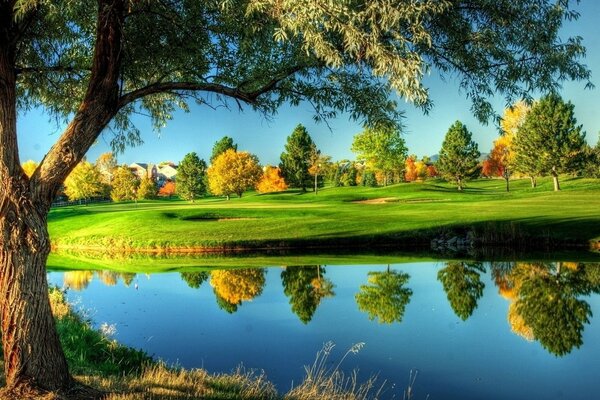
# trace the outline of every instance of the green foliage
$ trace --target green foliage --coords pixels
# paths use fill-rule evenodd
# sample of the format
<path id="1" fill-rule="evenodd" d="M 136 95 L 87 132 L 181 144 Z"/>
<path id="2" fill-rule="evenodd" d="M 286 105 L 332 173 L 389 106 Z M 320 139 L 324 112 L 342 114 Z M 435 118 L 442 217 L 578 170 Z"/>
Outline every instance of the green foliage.
<path id="1" fill-rule="evenodd" d="M 352 147 L 352 151 L 357 153 L 359 161 L 365 161 L 368 168 L 369 167 L 384 174 L 384 185 L 387 185 L 389 175 L 394 174 L 401 177 L 408 151 L 404 140 L 400 135 L 399 129 L 376 129 L 366 128 L 364 131 L 354 136 Z"/>
<path id="2" fill-rule="evenodd" d="M 285 180 L 290 186 L 304 189 L 311 186 L 312 181 L 309 172 L 309 168 L 311 165 L 311 159 L 316 151 L 316 147 L 305 127 L 299 124 L 288 138 L 285 146 L 285 150 L 281 155 L 280 169 Z"/>
<path id="3" fill-rule="evenodd" d="M 112 200 L 116 202 L 128 200 L 133 200 L 137 198 L 136 193 L 139 182 L 135 175 L 128 166 L 124 165 L 116 169 L 112 179 L 112 189 L 110 195 Z"/>
<path id="4" fill-rule="evenodd" d="M 119 344 L 93 328 L 90 322 L 74 311 L 68 306 L 67 313 L 56 318 L 56 328 L 71 371 L 75 374 L 121 375 L 140 372 L 144 365 L 151 363 L 151 358 L 146 353 Z M 57 291 L 61 293 L 52 295 L 53 301 L 66 304 L 66 299 L 59 289 L 53 288 L 50 292 Z"/>
<path id="5" fill-rule="evenodd" d="M 149 177 L 147 176 L 140 180 L 139 186 L 137 192 L 137 200 L 148 200 L 156 198 L 158 191 L 157 184 Z"/>
<path id="6" fill-rule="evenodd" d="M 207 190 L 206 183 L 206 171 L 207 167 L 205 162 L 199 158 L 195 152 L 192 152 L 185 155 L 177 170 L 177 193 L 181 199 L 192 201 L 206 194 Z"/>
<path id="7" fill-rule="evenodd" d="M 93 197 L 102 195 L 104 192 L 104 188 L 100 171 L 93 165 L 87 161 L 83 161 L 76 166 L 65 181 L 65 193 L 69 198 L 71 200 L 88 199 Z"/>
<path id="8" fill-rule="evenodd" d="M 542 175 L 549 174 L 558 179 L 558 174 L 576 172 L 581 168 L 584 160 L 585 134 L 577 124 L 574 114 L 574 105 L 569 102 L 565 103 L 558 95 L 549 95 L 544 97 L 538 102 L 534 104 L 518 131 L 513 143 L 513 147 L 515 154 L 514 164 L 518 172 L 530 175 Z"/>
<path id="9" fill-rule="evenodd" d="M 211 155 L 210 159 L 210 163 L 213 164 L 216 158 L 230 148 L 237 152 L 238 146 L 234 143 L 233 139 L 225 135 L 223 138 L 216 142 L 213 146 Z"/>
<path id="10" fill-rule="evenodd" d="M 361 285 L 360 292 L 354 296 L 360 311 L 367 312 L 370 320 L 377 319 L 379 323 L 386 324 L 390 324 L 394 322 L 401 323 L 405 310 L 406 306 L 409 302 L 413 290 L 403 287 L 409 280 L 409 274 L 394 271 L 390 271 L 388 266 L 388 270 L 384 272 L 369 272 L 368 277 L 369 285 Z"/>
<path id="11" fill-rule="evenodd" d="M 187 284 L 190 288 L 197 289 L 209 278 L 209 272 L 180 272 L 181 277 Z"/>
<path id="12" fill-rule="evenodd" d="M 558 265 L 538 264 L 535 268 L 526 270 L 519 278 L 521 283 L 518 300 L 516 304 L 517 310 L 524 320 L 525 324 L 533 330 L 534 337 L 549 351 L 558 356 L 566 355 L 575 347 L 579 348 L 583 344 L 582 337 L 584 326 L 592 315 L 591 308 L 587 302 L 580 300 L 578 296 L 590 293 L 590 282 L 586 281 L 586 270 L 580 266 L 576 269 L 560 268 L 560 262 Z"/>
<path id="13" fill-rule="evenodd" d="M 362 176 L 361 186 L 372 187 L 376 187 L 377 185 L 377 181 L 374 173 L 370 171 L 365 171 Z"/>
<path id="14" fill-rule="evenodd" d="M 460 121 L 456 121 L 447 132 L 441 148 L 436 166 L 439 173 L 448 181 L 455 181 L 459 190 L 463 189 L 466 180 L 476 174 L 480 153 L 478 149 L 477 143 L 472 140 L 472 135 Z"/>
<path id="15" fill-rule="evenodd" d="M 438 272 L 438 279 L 442 284 L 445 292 L 452 308 L 457 316 L 464 320 L 468 319 L 477 307 L 477 301 L 483 294 L 484 284 L 480 278 L 480 272 L 486 272 L 481 263 L 452 262 L 448 262 L 446 267 L 442 269 Z"/>
<path id="16" fill-rule="evenodd" d="M 331 297 L 335 295 L 333 291 L 334 286 L 332 282 L 325 278 L 325 267 L 318 266 L 287 266 L 281 274 L 282 283 L 284 288 L 284 294 L 288 296 L 292 311 L 297 315 L 301 322 L 307 324 L 312 318 L 322 299 L 326 297 Z"/>

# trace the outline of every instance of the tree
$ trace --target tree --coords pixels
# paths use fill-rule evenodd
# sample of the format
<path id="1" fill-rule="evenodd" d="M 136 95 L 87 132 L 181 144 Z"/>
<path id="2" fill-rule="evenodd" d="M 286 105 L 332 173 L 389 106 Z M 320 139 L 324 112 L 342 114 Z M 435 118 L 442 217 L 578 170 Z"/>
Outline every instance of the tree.
<path id="1" fill-rule="evenodd" d="M 509 182 L 511 174 L 513 154 L 512 149 L 512 140 L 514 136 L 510 135 L 504 135 L 494 141 L 494 146 L 487 158 L 483 163 L 482 174 L 486 176 L 498 176 L 503 178 L 506 183 L 506 191 L 509 192 Z"/>
<path id="2" fill-rule="evenodd" d="M 223 138 L 216 142 L 213 146 L 211 155 L 210 159 L 210 163 L 213 164 L 216 158 L 230 148 L 237 152 L 238 146 L 234 143 L 233 139 L 225 135 Z"/>
<path id="3" fill-rule="evenodd" d="M 72 200 L 89 199 L 89 198 L 102 195 L 104 191 L 104 186 L 102 182 L 102 177 L 100 171 L 92 164 L 86 161 L 83 161 L 77 165 L 65 180 L 65 194 Z"/>
<path id="4" fill-rule="evenodd" d="M 384 177 L 384 186 L 387 186 L 391 174 L 400 175 L 404 168 L 405 160 L 407 156 L 407 149 L 404 141 L 400 135 L 399 129 L 378 129 L 366 128 L 364 131 L 354 136 L 352 147 L 352 151 L 357 154 L 359 161 L 366 161 L 367 167 L 383 173 Z"/>
<path id="5" fill-rule="evenodd" d="M 284 288 L 284 294 L 288 296 L 292 311 L 297 315 L 301 322 L 307 324 L 312 318 L 323 298 L 334 296 L 333 287 L 333 283 L 324 277 L 326 272 L 324 267 L 318 266 L 287 266 L 281 274 L 282 283 Z"/>
<path id="6" fill-rule="evenodd" d="M 154 199 L 157 194 L 157 190 L 156 183 L 149 177 L 147 176 L 140 180 L 136 195 L 138 200 L 145 200 Z"/>
<path id="7" fill-rule="evenodd" d="M 179 197 L 192 202 L 196 199 L 206 194 L 206 175 L 207 167 L 205 161 L 200 159 L 194 151 L 185 155 L 177 170 L 177 188 Z"/>
<path id="8" fill-rule="evenodd" d="M 411 182 L 416 180 L 417 178 L 416 157 L 417 156 L 412 155 L 408 157 L 407 156 L 405 163 L 405 171 L 404 178 L 407 182 Z"/>
<path id="9" fill-rule="evenodd" d="M 109 185 L 111 184 L 114 171 L 117 167 L 117 160 L 112 152 L 105 152 L 100 155 L 97 159 L 95 163 L 96 168 L 100 171 L 102 177 L 105 184 Z"/>
<path id="10" fill-rule="evenodd" d="M 241 198 L 244 191 L 251 189 L 258 183 L 262 173 L 257 157 L 247 152 L 238 152 L 232 149 L 229 149 L 216 158 L 208 170 L 208 178 L 210 190 L 214 195 L 224 195 L 229 200 L 231 194 L 235 193 Z M 178 186 L 181 181 L 178 180 Z"/>
<path id="11" fill-rule="evenodd" d="M 40 164 L 32 160 L 29 160 L 24 162 L 21 166 L 23 170 L 28 177 L 31 177 L 39 165 Z"/>
<path id="12" fill-rule="evenodd" d="M 311 165 L 311 159 L 316 151 L 316 146 L 312 140 L 306 129 L 303 125 L 299 124 L 288 138 L 285 146 L 285 150 L 281 155 L 281 159 L 280 168 L 287 183 L 293 187 L 301 188 L 304 192 L 307 187 L 311 186 L 312 181 L 308 170 Z"/>
<path id="13" fill-rule="evenodd" d="M 33 0 L 0 0 L 0 205 L 0 277 L 0 301 L 7 396 L 35 389 L 68 390 L 74 385 L 59 342 L 46 293 L 45 263 L 51 246 L 46 227 L 49 208 L 63 181 L 104 131 L 116 151 L 142 140 L 130 117 L 134 114 L 148 114 L 158 129 L 170 119 L 175 106 L 187 107 L 186 99 L 214 107 L 234 102 L 272 116 L 283 103 L 299 104 L 302 100 L 314 104 L 317 121 L 336 116 L 336 111 L 346 111 L 354 119 L 370 125 L 396 125 L 400 112 L 391 97 L 391 91 L 427 110 L 431 105 L 421 78 L 429 66 L 449 74 L 458 72 L 460 85 L 473 102 L 473 111 L 482 121 L 492 116 L 489 98 L 496 89 L 509 100 L 526 96 L 531 86 L 547 93 L 558 87 L 562 79 L 588 79 L 591 72 L 577 61 L 586 52 L 578 38 L 561 41 L 557 34 L 563 21 L 578 16 L 570 7 L 557 7 L 550 0 L 529 0 L 510 3 L 475 0 L 469 7 L 453 6 L 449 3 L 425 2 L 419 7 L 399 7 L 386 1 L 358 2 L 322 7 L 320 1 L 282 2 L 275 0 L 229 0 L 225 2 L 135 2 L 120 0 L 45 2 Z M 17 135 L 18 108 L 38 107 L 66 120 L 65 129 L 29 179 L 20 166 Z"/>
<path id="14" fill-rule="evenodd" d="M 284 179 L 281 175 L 281 170 L 277 167 L 267 165 L 263 168 L 263 172 L 262 176 L 256 186 L 257 191 L 260 193 L 267 193 L 278 192 L 287 190 L 288 187 Z"/>
<path id="15" fill-rule="evenodd" d="M 168 196 L 169 200 L 176 192 L 176 186 L 174 182 L 172 181 L 167 181 L 159 190 L 158 195 L 161 196 Z"/>
<path id="16" fill-rule="evenodd" d="M 396 322 L 401 323 L 406 306 L 409 302 L 413 290 L 403 287 L 409 280 L 409 274 L 389 270 L 389 264 L 386 272 L 368 272 L 368 279 L 369 285 L 361 285 L 360 292 L 355 295 L 355 299 L 357 303 L 359 310 L 368 313 L 370 321 L 377 318 L 379 323 L 386 324 L 390 324 Z"/>
<path id="17" fill-rule="evenodd" d="M 574 113 L 574 105 L 569 102 L 565 103 L 558 95 L 552 94 L 544 97 L 531 108 L 514 141 L 515 161 L 515 168 L 522 173 L 527 173 L 531 170 L 538 171 L 542 174 L 551 174 L 555 191 L 560 190 L 559 179 L 559 174 L 578 171 L 584 161 L 585 137 L 581 125 L 577 126 L 577 122 Z"/>
<path id="18" fill-rule="evenodd" d="M 480 278 L 480 273 L 485 271 L 484 267 L 479 263 L 452 262 L 448 262 L 446 267 L 442 269 L 438 272 L 438 279 L 442 284 L 445 292 L 452 308 L 457 316 L 464 320 L 468 319 L 477 307 L 477 302 L 483 294 L 484 284 Z"/>
<path id="19" fill-rule="evenodd" d="M 474 174 L 479 162 L 480 153 L 478 149 L 477 143 L 472 140 L 471 134 L 467 129 L 460 121 L 456 121 L 447 132 L 440 151 L 437 165 L 437 169 L 444 178 L 449 181 L 455 181 L 459 190 L 463 190 L 465 181 Z"/>
<path id="20" fill-rule="evenodd" d="M 595 147 L 587 145 L 584 150 L 585 156 L 584 165 L 581 172 L 584 177 L 595 178 L 600 178 L 600 137 L 599 140 Z"/>
<path id="21" fill-rule="evenodd" d="M 133 200 L 137 198 L 137 194 L 136 194 L 139 182 L 135 174 L 125 165 L 117 168 L 113 176 L 111 195 L 111 199 L 116 202 L 129 200 Z"/>

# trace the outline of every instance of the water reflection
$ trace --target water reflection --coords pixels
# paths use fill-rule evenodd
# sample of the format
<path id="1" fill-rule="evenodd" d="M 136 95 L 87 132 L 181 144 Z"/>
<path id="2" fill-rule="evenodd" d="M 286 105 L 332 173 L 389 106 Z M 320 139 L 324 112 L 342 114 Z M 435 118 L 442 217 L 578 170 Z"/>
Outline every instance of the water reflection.
<path id="1" fill-rule="evenodd" d="M 448 262 L 445 267 L 438 272 L 438 279 L 442 284 L 448 300 L 455 314 L 464 321 L 469 318 L 477 307 L 477 302 L 483 294 L 484 284 L 481 280 L 480 274 L 487 272 L 480 262 Z"/>
<path id="2" fill-rule="evenodd" d="M 324 266 L 319 265 L 313 266 L 288 266 L 282 271 L 281 276 L 282 283 L 284 290 L 284 294 L 288 297 L 292 312 L 306 325 L 312 318 L 323 298 L 329 297 L 333 297 L 335 294 L 333 290 L 335 286 L 329 279 L 325 278 L 326 271 Z"/>
<path id="3" fill-rule="evenodd" d="M 600 266 L 596 264 L 585 264 L 566 262 L 555 262 L 553 263 L 515 263 L 508 268 L 504 265 L 492 266 L 494 279 L 499 288 L 500 294 L 511 302 L 509 307 L 508 318 L 512 331 L 529 340 L 537 340 L 547 351 L 558 356 L 563 356 L 571 352 L 573 348 L 579 348 L 583 343 L 582 337 L 585 324 L 589 324 L 592 313 L 590 305 L 580 297 L 600 292 Z"/>
<path id="4" fill-rule="evenodd" d="M 593 293 L 600 293 L 600 264 L 564 262 L 495 262 L 489 264 L 492 279 L 498 290 L 498 294 L 508 301 L 507 319 L 511 331 L 528 341 L 536 341 L 551 354 L 564 356 L 583 344 L 583 333 L 592 316 L 592 308 L 586 298 Z M 352 288 L 356 308 L 371 320 L 383 324 L 401 323 L 414 292 L 408 286 L 410 275 L 400 270 L 392 269 L 389 264 L 385 270 L 369 271 L 366 276 L 367 284 L 362 277 Z M 219 307 L 227 313 L 235 313 L 243 303 L 251 301 L 262 294 L 266 283 L 266 268 L 246 268 L 190 272 L 181 272 L 180 277 L 190 288 L 198 289 L 208 281 Z M 292 311 L 303 324 L 309 324 L 324 299 L 335 296 L 335 284 L 328 278 L 325 266 L 320 265 L 284 266 L 280 274 L 283 293 L 287 298 Z M 485 286 L 483 278 L 487 272 L 482 262 L 450 261 L 437 271 L 437 278 L 445 292 L 447 301 L 455 314 L 464 321 L 472 317 L 484 292 Z M 107 286 L 115 286 L 120 281 L 128 287 L 136 280 L 136 274 L 110 271 L 71 271 L 63 273 L 63 283 L 66 288 L 81 290 L 86 289 L 95 278 Z"/>
<path id="5" fill-rule="evenodd" d="M 359 293 L 354 296 L 359 309 L 368 314 L 370 320 L 377 319 L 379 323 L 386 324 L 390 324 L 396 322 L 401 323 L 406 306 L 410 301 L 412 290 L 408 288 L 402 287 L 409 281 L 409 275 L 405 273 L 391 270 L 389 264 L 386 271 L 382 272 L 373 271 L 368 273 L 368 285 L 361 285 Z"/>

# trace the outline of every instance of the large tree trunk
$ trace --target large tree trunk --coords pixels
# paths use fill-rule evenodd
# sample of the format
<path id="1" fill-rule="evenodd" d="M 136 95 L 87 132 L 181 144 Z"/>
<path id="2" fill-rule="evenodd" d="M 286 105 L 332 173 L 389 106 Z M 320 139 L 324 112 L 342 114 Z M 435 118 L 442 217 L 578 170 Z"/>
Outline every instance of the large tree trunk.
<path id="1" fill-rule="evenodd" d="M 25 397 L 22 392 L 28 392 L 33 388 L 48 390 L 64 390 L 71 387 L 73 383 L 56 331 L 48 297 L 48 288 L 46 276 L 46 262 L 50 247 L 49 237 L 46 227 L 46 210 L 41 211 L 22 193 L 17 192 L 5 193 L 2 202 L 2 217 L 0 221 L 0 241 L 2 245 L 0 252 L 0 312 L 2 331 L 2 340 L 7 391 L 20 398 Z"/>

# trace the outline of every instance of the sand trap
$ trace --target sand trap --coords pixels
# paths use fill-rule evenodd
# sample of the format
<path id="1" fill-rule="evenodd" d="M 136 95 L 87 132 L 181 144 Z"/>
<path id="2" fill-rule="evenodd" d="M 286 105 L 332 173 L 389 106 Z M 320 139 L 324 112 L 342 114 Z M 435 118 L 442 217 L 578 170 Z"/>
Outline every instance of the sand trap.
<path id="1" fill-rule="evenodd" d="M 364 200 L 359 201 L 355 201 L 352 203 L 363 204 L 383 204 L 397 199 L 393 197 L 387 197 L 385 198 L 379 198 Z"/>

